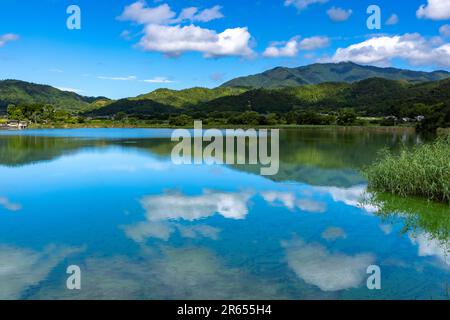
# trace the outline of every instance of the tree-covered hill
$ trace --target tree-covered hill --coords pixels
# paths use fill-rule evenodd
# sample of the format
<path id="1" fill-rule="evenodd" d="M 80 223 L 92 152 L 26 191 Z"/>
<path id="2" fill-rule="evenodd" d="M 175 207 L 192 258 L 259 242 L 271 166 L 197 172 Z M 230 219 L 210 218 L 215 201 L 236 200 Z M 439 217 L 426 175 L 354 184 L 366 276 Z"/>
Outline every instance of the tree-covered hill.
<path id="1" fill-rule="evenodd" d="M 398 81 L 379 78 L 373 78 L 353 83 L 326 83 L 276 89 L 261 89 L 243 90 L 241 94 L 234 94 L 194 104 L 191 102 L 183 106 L 178 103 L 183 99 L 176 97 L 176 91 L 170 91 L 171 98 L 157 97 L 160 102 L 150 99 L 125 99 L 114 102 L 103 107 L 92 111 L 89 115 L 100 116 L 111 116 L 120 112 L 130 115 L 148 115 L 187 113 L 236 112 L 255 111 L 262 114 L 275 113 L 286 113 L 297 110 L 311 110 L 317 112 L 326 112 L 335 111 L 346 108 L 352 108 L 361 114 L 377 116 L 395 115 L 402 116 L 410 116 L 419 113 L 418 109 L 439 104 L 450 105 L 450 79 L 416 84 L 405 81 Z M 206 96 L 214 96 L 217 89 L 202 89 Z"/>
<path id="2" fill-rule="evenodd" d="M 63 91 L 50 86 L 37 84 L 16 80 L 4 80 L 0 82 L 0 112 L 5 113 L 8 105 L 13 104 L 17 105 L 22 104 L 48 104 L 52 105 L 57 109 L 69 111 L 78 111 L 90 109 L 92 104 L 99 100 L 108 100 L 107 98 L 101 97 L 85 97 L 73 92 Z"/>
<path id="3" fill-rule="evenodd" d="M 131 100 L 151 100 L 163 104 L 179 108 L 195 105 L 213 100 L 221 97 L 230 96 L 235 96 L 245 92 L 248 89 L 240 88 L 218 88 L 212 89 L 196 87 L 188 89 L 182 90 L 159 89 L 147 94 L 141 95 Z"/>
<path id="4" fill-rule="evenodd" d="M 279 67 L 263 72 L 264 73 L 234 79 L 223 84 L 222 87 L 238 87 L 261 88 L 277 88 L 298 86 L 310 84 L 317 84 L 327 82 L 342 82 L 351 83 L 375 77 L 393 80 L 406 80 L 412 82 L 424 82 L 441 80 L 450 77 L 450 73 L 443 71 L 428 72 L 407 70 L 392 68 L 381 68 L 373 66 L 364 66 L 349 62 L 337 63 L 315 64 L 294 68 Z"/>
<path id="5" fill-rule="evenodd" d="M 103 107 L 88 111 L 83 115 L 90 116 L 98 117 L 109 116 L 113 116 L 119 113 L 123 113 L 127 115 L 136 115 L 149 116 L 157 114 L 172 114 L 179 113 L 180 109 L 169 105 L 165 105 L 155 101 L 147 99 L 137 100 L 123 99 L 110 103 Z"/>

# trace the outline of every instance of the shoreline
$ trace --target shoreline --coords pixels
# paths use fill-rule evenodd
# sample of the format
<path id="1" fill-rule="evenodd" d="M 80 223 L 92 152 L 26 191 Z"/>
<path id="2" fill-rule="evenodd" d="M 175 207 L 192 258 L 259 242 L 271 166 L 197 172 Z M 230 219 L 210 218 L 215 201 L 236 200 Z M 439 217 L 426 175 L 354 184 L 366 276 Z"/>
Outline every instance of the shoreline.
<path id="1" fill-rule="evenodd" d="M 382 126 L 378 125 L 358 126 L 319 125 L 271 125 L 273 126 L 261 125 L 252 126 L 246 125 L 203 125 L 204 129 L 266 129 L 294 130 L 299 129 L 324 130 L 347 131 L 374 131 L 390 133 L 391 132 L 408 132 L 412 133 L 416 132 L 416 128 L 413 126 Z M 20 129 L 4 128 L 0 127 L 0 131 L 17 131 L 36 130 L 71 129 L 169 129 L 173 130 L 180 129 L 194 129 L 194 126 L 182 126 L 176 127 L 168 125 L 132 125 L 128 124 L 120 125 L 115 124 L 107 125 L 103 124 L 101 125 L 90 124 L 88 125 L 71 124 L 57 125 L 31 125 L 24 129 Z M 446 134 L 450 134 L 450 128 L 439 128 L 437 132 L 438 135 Z"/>
<path id="2" fill-rule="evenodd" d="M 247 129 L 251 128 L 258 129 L 322 129 L 363 130 L 367 129 L 371 130 L 392 131 L 402 130 L 414 131 L 416 127 L 410 126 L 380 126 L 376 125 L 360 126 L 349 126 L 327 125 L 222 125 L 210 125 L 204 124 L 203 129 L 239 129 L 237 128 Z M 30 125 L 24 130 L 47 129 L 125 129 L 194 129 L 194 125 L 182 126 L 173 126 L 161 124 L 162 125 L 131 125 L 127 124 L 121 125 L 113 124 L 115 125 L 100 125 L 90 124 L 88 125 Z"/>

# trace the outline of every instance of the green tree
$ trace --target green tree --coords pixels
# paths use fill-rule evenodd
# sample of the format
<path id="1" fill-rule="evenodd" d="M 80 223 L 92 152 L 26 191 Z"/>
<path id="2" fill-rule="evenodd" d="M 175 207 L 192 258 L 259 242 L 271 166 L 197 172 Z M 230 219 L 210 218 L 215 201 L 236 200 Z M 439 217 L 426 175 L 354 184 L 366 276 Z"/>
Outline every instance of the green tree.
<path id="1" fill-rule="evenodd" d="M 274 113 L 271 113 L 266 116 L 267 125 L 275 125 L 280 123 L 280 119 L 278 115 Z"/>
<path id="2" fill-rule="evenodd" d="M 25 118 L 24 114 L 23 113 L 22 108 L 15 105 L 9 105 L 7 108 L 7 115 L 8 119 L 13 120 L 24 120 Z"/>
<path id="3" fill-rule="evenodd" d="M 355 124 L 357 120 L 357 115 L 354 110 L 349 108 L 346 108 L 339 111 L 337 117 L 337 124 L 341 126 L 350 126 Z"/>
<path id="4" fill-rule="evenodd" d="M 297 121 L 299 117 L 299 113 L 296 111 L 290 111 L 290 112 L 286 114 L 286 120 L 287 124 L 297 124 Z"/>
<path id="5" fill-rule="evenodd" d="M 124 120 L 127 116 L 128 115 L 124 112 L 118 112 L 114 117 L 114 118 L 116 121 L 120 121 Z"/>
<path id="6" fill-rule="evenodd" d="M 422 115 L 426 118 L 418 122 L 416 129 L 421 132 L 429 132 L 433 133 L 437 131 L 438 128 L 443 128 L 450 127 L 450 104 L 445 104 L 441 103 L 428 108 L 430 109 Z"/>
<path id="7" fill-rule="evenodd" d="M 172 126 L 174 126 L 181 127 L 186 126 L 193 123 L 193 119 L 189 116 L 184 114 L 176 116 L 172 116 L 169 120 L 169 124 Z"/>

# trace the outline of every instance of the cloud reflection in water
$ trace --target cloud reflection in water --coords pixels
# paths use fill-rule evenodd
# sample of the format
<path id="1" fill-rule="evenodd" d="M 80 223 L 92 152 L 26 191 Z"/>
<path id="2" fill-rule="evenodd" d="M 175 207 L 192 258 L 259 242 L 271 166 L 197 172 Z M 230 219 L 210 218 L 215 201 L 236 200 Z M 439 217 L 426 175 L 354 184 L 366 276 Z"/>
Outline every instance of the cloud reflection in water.
<path id="1" fill-rule="evenodd" d="M 296 275 L 307 283 L 318 287 L 323 291 L 337 291 L 359 287 L 365 278 L 367 267 L 371 265 L 375 262 L 375 256 L 370 253 L 364 253 L 353 255 L 348 255 L 341 253 L 330 252 L 327 248 L 319 244 L 309 244 L 297 238 L 291 240 L 282 242 L 282 246 L 284 247 L 289 267 L 294 271 Z"/>
<path id="2" fill-rule="evenodd" d="M 219 229 L 204 225 L 186 226 L 176 222 L 179 221 L 186 221 L 191 222 L 201 220 L 217 214 L 229 219 L 240 220 L 245 219 L 248 213 L 248 202 L 252 195 L 252 192 L 241 192 L 231 193 L 206 190 L 202 195 L 195 196 L 191 196 L 170 192 L 161 195 L 151 196 L 147 196 L 141 199 L 141 204 L 145 211 L 146 221 L 136 224 L 122 227 L 128 237 L 137 242 L 143 242 L 149 238 L 155 238 L 167 241 L 174 232 L 178 230 L 181 236 L 187 238 L 195 238 L 200 237 L 209 238 L 214 240 L 218 239 Z"/>

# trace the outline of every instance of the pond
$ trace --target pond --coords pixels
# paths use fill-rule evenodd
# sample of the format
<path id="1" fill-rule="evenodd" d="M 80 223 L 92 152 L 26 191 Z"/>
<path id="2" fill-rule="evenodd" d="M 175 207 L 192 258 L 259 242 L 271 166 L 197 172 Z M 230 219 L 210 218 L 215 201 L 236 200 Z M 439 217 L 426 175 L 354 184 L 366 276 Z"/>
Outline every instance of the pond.
<path id="1" fill-rule="evenodd" d="M 280 136 L 280 169 L 276 176 L 260 176 L 258 167 L 249 165 L 174 165 L 170 156 L 174 143 L 170 141 L 171 129 L 91 129 L 0 131 L 0 299 L 363 299 L 449 299 L 450 261 L 449 254 L 450 208 L 444 205 L 368 192 L 366 181 L 359 170 L 376 160 L 377 152 L 384 148 L 397 149 L 423 142 L 420 137 L 409 131 L 369 129 L 281 129 Z M 80 266 L 82 290 L 70 290 L 66 288 L 67 268 L 72 265 Z M 381 273 L 381 290 L 369 290 L 367 283 L 369 266 L 379 266 Z"/>

